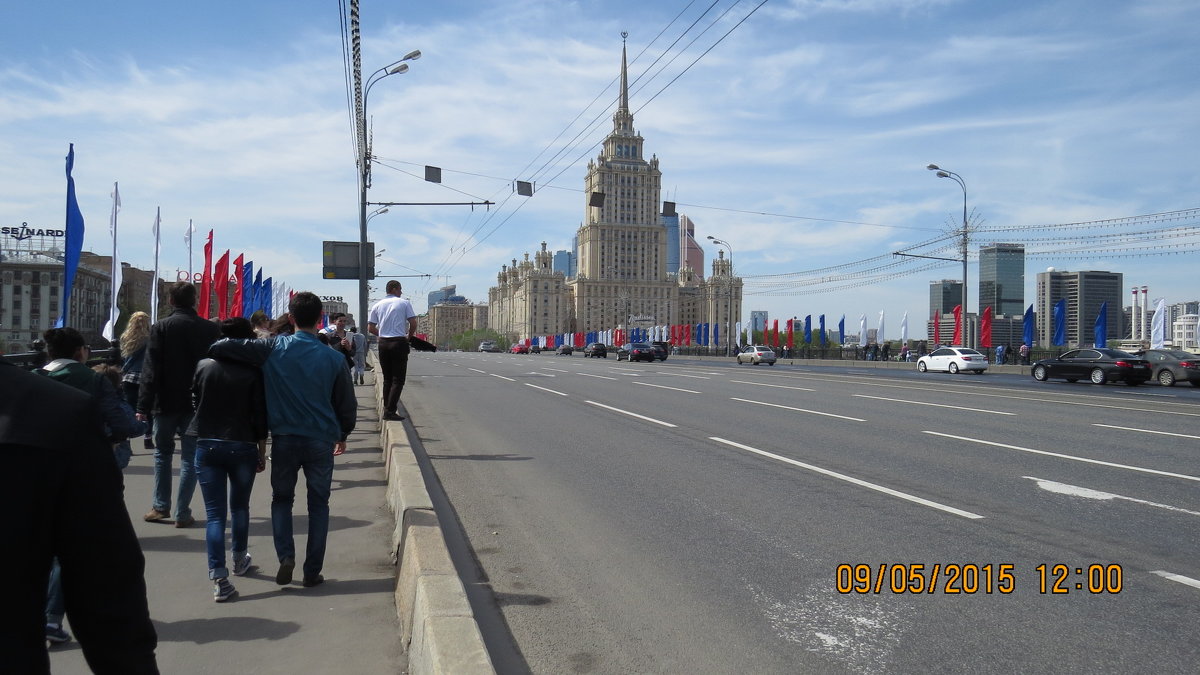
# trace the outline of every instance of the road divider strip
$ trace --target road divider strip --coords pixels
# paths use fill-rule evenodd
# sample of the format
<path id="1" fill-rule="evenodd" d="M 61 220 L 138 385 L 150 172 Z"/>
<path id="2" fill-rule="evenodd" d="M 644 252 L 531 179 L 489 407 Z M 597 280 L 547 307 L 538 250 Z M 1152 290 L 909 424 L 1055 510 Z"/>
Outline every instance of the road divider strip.
<path id="1" fill-rule="evenodd" d="M 1200 589 L 1200 580 L 1162 570 L 1157 570 L 1150 573 L 1159 576 L 1163 578 L 1195 588 Z"/>
<path id="2" fill-rule="evenodd" d="M 594 401 L 588 400 L 584 402 L 589 404 L 615 412 L 664 426 L 670 428 L 676 428 L 677 425 L 628 411 L 603 404 Z"/>
<path id="3" fill-rule="evenodd" d="M 1053 457 L 1145 473 L 1200 482 L 1200 476 L 1194 476 L 1111 462 L 1024 447 L 943 433 L 934 431 L 925 430 L 921 433 L 979 444 Z"/>
<path id="4" fill-rule="evenodd" d="M 753 404 L 790 410 L 794 411 L 860 422 L 865 422 L 865 419 L 846 416 L 830 413 L 770 403 L 734 397 L 731 400 Z"/>
<path id="5" fill-rule="evenodd" d="M 709 377 L 694 375 L 690 375 L 681 373 L 666 371 L 656 371 L 658 374 L 671 375 L 679 377 L 683 377 L 697 379 L 712 379 Z"/>
<path id="6" fill-rule="evenodd" d="M 959 410 L 1001 415 L 1015 415 L 1015 413 L 981 409 L 945 404 L 897 399 L 867 395 L 853 394 L 854 397 L 878 400 L 891 402 L 935 407 L 948 408 Z"/>
<path id="7" fill-rule="evenodd" d="M 547 392 L 558 395 L 563 396 L 568 396 L 567 393 L 557 391 L 536 385 L 529 383 L 523 383 L 527 386 Z"/>
<path id="8" fill-rule="evenodd" d="M 713 436 L 708 438 L 719 443 L 814 472 L 829 477 L 847 482 L 911 502 L 970 519 L 982 519 L 984 516 L 919 497 L 827 469 L 795 460 L 722 438 Z"/>
<path id="9" fill-rule="evenodd" d="M 1134 428 L 1096 423 L 1093 423 L 1093 426 L 1144 433 L 1148 433 L 1162 435 L 1200 440 L 1200 436 L 1160 431 L 1147 429 Z"/>
<path id="10" fill-rule="evenodd" d="M 488 375 L 512 382 L 517 381 L 515 379 L 496 374 L 493 373 Z"/>
<path id="11" fill-rule="evenodd" d="M 811 392 L 816 391 L 810 388 L 781 385 L 744 381 L 730 380 L 731 383 L 745 384 L 747 385 L 768 387 Z"/>
<path id="12" fill-rule="evenodd" d="M 634 382 L 633 384 L 663 389 L 694 394 L 700 394 L 701 392 L 697 391 L 649 383 L 639 382 Z"/>
<path id="13" fill-rule="evenodd" d="M 590 377 L 615 381 L 619 378 L 605 376 L 586 373 L 578 372 L 575 374 L 583 376 Z"/>

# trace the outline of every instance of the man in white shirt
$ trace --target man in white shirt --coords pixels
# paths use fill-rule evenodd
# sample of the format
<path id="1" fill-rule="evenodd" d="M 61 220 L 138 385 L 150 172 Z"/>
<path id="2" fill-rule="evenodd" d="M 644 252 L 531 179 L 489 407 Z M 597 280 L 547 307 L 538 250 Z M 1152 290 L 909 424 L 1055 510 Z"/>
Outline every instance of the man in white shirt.
<path id="1" fill-rule="evenodd" d="M 399 420 L 404 418 L 397 413 L 398 402 L 405 382 L 410 348 L 408 337 L 416 331 L 418 321 L 410 301 L 401 297 L 401 283 L 391 279 L 384 288 L 388 296 L 377 303 L 370 309 L 368 320 L 368 331 L 379 337 L 378 357 L 383 376 L 384 420 Z"/>

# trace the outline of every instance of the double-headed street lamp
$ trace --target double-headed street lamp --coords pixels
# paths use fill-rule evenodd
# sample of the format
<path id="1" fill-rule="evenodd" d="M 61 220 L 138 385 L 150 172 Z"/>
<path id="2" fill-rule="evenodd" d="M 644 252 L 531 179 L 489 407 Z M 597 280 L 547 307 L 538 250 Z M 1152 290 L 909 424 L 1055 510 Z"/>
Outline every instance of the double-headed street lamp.
<path id="1" fill-rule="evenodd" d="M 357 122 L 358 140 L 360 194 L 359 211 L 360 231 L 359 264 L 359 313 L 356 319 L 357 323 L 365 329 L 368 316 L 368 275 L 367 192 L 370 182 L 371 150 L 367 135 L 367 101 L 371 87 L 386 76 L 407 72 L 409 65 L 405 62 L 419 59 L 422 53 L 418 50 L 414 50 L 398 61 L 376 71 L 369 77 L 363 91 L 362 102 Z M 377 215 L 387 211 L 384 209 L 371 215 Z"/>
<path id="2" fill-rule="evenodd" d="M 734 273 L 733 264 L 733 254 L 731 245 L 727 242 L 708 235 L 707 239 L 728 249 L 730 262 L 729 277 L 727 287 L 728 296 L 727 301 L 727 312 L 728 330 L 726 334 L 726 356 L 730 356 L 732 344 L 734 325 L 732 311 L 732 302 L 733 280 Z"/>

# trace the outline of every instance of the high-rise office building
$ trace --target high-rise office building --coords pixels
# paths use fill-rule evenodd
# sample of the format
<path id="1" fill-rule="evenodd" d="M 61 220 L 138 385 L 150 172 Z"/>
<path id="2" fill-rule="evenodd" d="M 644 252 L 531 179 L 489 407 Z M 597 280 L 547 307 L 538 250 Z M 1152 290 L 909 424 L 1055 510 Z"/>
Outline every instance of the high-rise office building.
<path id="1" fill-rule="evenodd" d="M 562 250 L 554 251 L 552 263 L 552 270 L 555 272 L 561 272 L 565 278 L 573 278 L 577 273 L 576 257 L 573 251 Z"/>
<path id="2" fill-rule="evenodd" d="M 994 315 L 1021 315 L 1024 311 L 1024 276 L 1025 254 L 1023 244 L 1012 244 L 997 243 L 979 248 L 979 310 L 982 314 L 983 307 L 992 306 Z"/>
<path id="3" fill-rule="evenodd" d="M 450 285 L 441 288 L 435 291 L 430 292 L 427 297 L 429 308 L 447 301 L 456 294 L 456 285 Z"/>
<path id="4" fill-rule="evenodd" d="M 680 265 L 687 268 L 700 278 L 703 278 L 704 258 L 704 252 L 695 237 L 695 223 L 685 214 L 679 214 L 680 250 Z"/>
<path id="5" fill-rule="evenodd" d="M 1057 271 L 1051 268 L 1037 275 L 1037 332 L 1040 346 L 1051 346 L 1055 329 L 1054 307 L 1061 300 L 1066 299 L 1066 311 L 1064 319 L 1064 347 L 1088 346 L 1094 344 L 1094 328 L 1101 306 L 1107 301 L 1107 340 L 1114 341 L 1124 338 L 1125 333 L 1122 305 L 1123 274 L 1104 271 Z"/>
<path id="6" fill-rule="evenodd" d="M 962 282 L 957 280 L 930 281 L 930 296 L 929 311 L 931 316 L 935 314 L 939 316 L 953 313 L 954 307 L 962 304 Z"/>

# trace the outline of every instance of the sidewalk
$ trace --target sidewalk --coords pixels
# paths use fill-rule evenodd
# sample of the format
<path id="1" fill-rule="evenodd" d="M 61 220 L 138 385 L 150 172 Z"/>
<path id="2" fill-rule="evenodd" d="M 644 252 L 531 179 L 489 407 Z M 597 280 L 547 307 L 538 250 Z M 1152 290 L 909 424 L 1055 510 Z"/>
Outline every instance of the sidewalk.
<path id="1" fill-rule="evenodd" d="M 299 570 L 306 541 L 307 521 L 303 476 L 299 479 L 294 510 L 297 557 L 297 580 L 283 588 L 273 582 L 278 566 L 271 538 L 269 469 L 257 475 L 252 496 L 249 550 L 258 568 L 245 577 L 230 577 L 240 594 L 233 602 L 213 603 L 204 542 L 204 507 L 198 484 L 191 506 L 198 523 L 187 529 L 175 529 L 172 523 L 145 523 L 141 517 L 149 508 L 153 482 L 153 451 L 142 450 L 140 438 L 134 441 L 135 454 L 125 473 L 126 504 L 146 558 L 146 577 L 151 615 L 158 633 L 158 664 L 163 673 L 404 673 L 408 662 L 401 648 L 395 600 L 396 568 L 391 561 L 390 541 L 395 525 L 385 500 L 386 476 L 381 455 L 379 427 L 371 372 L 367 374 L 368 384 L 355 387 L 359 409 L 357 428 L 349 437 L 347 453 L 336 458 L 323 586 L 304 588 L 299 584 Z M 54 673 L 89 673 L 79 647 L 74 641 L 51 648 L 51 664 Z M 178 448 L 175 455 L 173 490 L 178 488 Z"/>

